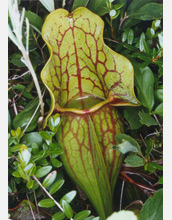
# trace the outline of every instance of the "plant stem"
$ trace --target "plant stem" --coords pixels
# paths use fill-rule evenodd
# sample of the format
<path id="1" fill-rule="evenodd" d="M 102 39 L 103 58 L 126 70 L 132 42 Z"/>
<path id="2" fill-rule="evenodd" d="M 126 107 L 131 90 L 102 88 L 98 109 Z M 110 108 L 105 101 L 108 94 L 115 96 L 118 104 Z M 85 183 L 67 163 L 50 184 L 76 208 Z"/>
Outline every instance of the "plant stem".
<path id="1" fill-rule="evenodd" d="M 26 194 L 26 195 L 29 205 L 33 218 L 33 220 L 37 220 L 36 219 L 34 215 L 32 207 L 27 193 Z"/>
<path id="2" fill-rule="evenodd" d="M 53 198 L 49 192 L 45 189 L 41 183 L 36 177 L 37 176 L 33 175 L 34 180 L 36 180 L 36 181 L 39 185 L 49 197 L 50 198 L 51 198 L 61 211 L 64 213 L 64 211 L 60 204 Z M 71 220 L 73 220 L 72 217 Z"/>

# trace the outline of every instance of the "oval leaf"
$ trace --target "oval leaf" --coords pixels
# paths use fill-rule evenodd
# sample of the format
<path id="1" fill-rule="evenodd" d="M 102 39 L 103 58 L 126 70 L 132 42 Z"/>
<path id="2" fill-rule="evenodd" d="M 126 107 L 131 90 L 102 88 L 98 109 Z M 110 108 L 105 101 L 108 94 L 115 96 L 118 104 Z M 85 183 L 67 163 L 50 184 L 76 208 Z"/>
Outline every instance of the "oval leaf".
<path id="1" fill-rule="evenodd" d="M 40 178 L 46 175 L 51 171 L 52 167 L 53 166 L 45 166 L 47 167 L 43 167 L 37 170 L 35 174 L 36 177 L 39 178 Z"/>
<path id="2" fill-rule="evenodd" d="M 60 203 L 62 204 L 63 199 L 64 200 L 69 203 L 73 200 L 77 193 L 75 190 L 72 191 L 66 194 L 61 198 Z"/>
<path id="3" fill-rule="evenodd" d="M 45 199 L 41 200 L 38 204 L 39 207 L 49 208 L 55 206 L 55 202 L 51 199 Z"/>
<path id="4" fill-rule="evenodd" d="M 61 188 L 65 181 L 63 179 L 59 179 L 56 183 L 53 184 L 49 190 L 49 193 L 52 195 L 56 192 Z"/>
<path id="5" fill-rule="evenodd" d="M 54 216 L 53 214 L 52 220 L 63 220 L 65 217 L 64 213 L 59 211 L 60 212 L 57 212 Z"/>
<path id="6" fill-rule="evenodd" d="M 158 220 L 163 220 L 163 189 L 160 189 L 156 192 L 155 192 L 153 197 L 149 197 L 146 201 L 140 213 L 140 215 L 139 220 Z"/>
<path id="7" fill-rule="evenodd" d="M 78 213 L 74 216 L 74 220 L 82 220 L 86 218 L 90 215 L 91 211 L 87 210 L 83 210 L 85 211 L 82 211 Z"/>
<path id="8" fill-rule="evenodd" d="M 48 174 L 48 175 L 44 180 L 42 184 L 45 188 L 48 188 L 54 181 L 56 179 L 57 173 L 58 172 L 54 171 Z"/>
<path id="9" fill-rule="evenodd" d="M 73 211 L 69 204 L 64 200 L 62 202 L 62 206 L 64 210 L 64 214 L 69 218 L 72 218 L 73 216 Z"/>

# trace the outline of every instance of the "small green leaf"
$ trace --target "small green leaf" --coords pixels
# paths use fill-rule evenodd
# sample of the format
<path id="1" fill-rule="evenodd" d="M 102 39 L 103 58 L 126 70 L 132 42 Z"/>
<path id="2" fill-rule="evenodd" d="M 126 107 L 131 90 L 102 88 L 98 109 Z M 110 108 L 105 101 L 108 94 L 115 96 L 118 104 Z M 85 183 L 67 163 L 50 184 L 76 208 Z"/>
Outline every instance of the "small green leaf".
<path id="1" fill-rule="evenodd" d="M 42 144 L 42 140 L 43 142 L 41 135 L 40 136 L 39 132 L 32 132 L 27 134 L 22 138 L 22 143 L 24 143 L 28 146 L 29 146 L 33 143 L 37 144 L 40 148 Z"/>
<path id="2" fill-rule="evenodd" d="M 161 116 L 163 116 L 163 103 L 159 104 L 161 105 L 158 105 L 153 113 L 153 114 L 157 114 Z"/>
<path id="3" fill-rule="evenodd" d="M 43 23 L 43 19 L 35 13 L 31 11 L 25 11 L 25 17 L 27 17 L 29 21 L 30 24 L 34 26 L 40 30 L 41 30 Z"/>
<path id="4" fill-rule="evenodd" d="M 145 107 L 147 107 L 150 112 L 151 112 L 152 108 L 154 104 L 154 76 L 150 68 L 149 67 L 141 68 L 139 69 L 137 65 L 135 64 L 134 63 L 135 75 L 135 82 L 138 93 L 138 98 Z"/>
<path id="5" fill-rule="evenodd" d="M 85 211 L 82 211 L 78 213 L 74 216 L 74 220 L 82 220 L 86 218 L 90 215 L 91 211 L 87 210 L 83 210 Z"/>
<path id="6" fill-rule="evenodd" d="M 69 203 L 74 199 L 77 193 L 75 190 L 72 191 L 66 194 L 61 198 L 60 203 L 61 205 L 63 200 L 64 200 Z"/>
<path id="7" fill-rule="evenodd" d="M 145 38 L 145 33 L 143 32 L 140 37 L 139 44 L 139 48 L 141 52 L 144 51 L 144 46 L 143 41 Z"/>
<path id="8" fill-rule="evenodd" d="M 163 102 L 163 89 L 156 89 L 155 91 L 155 95 L 156 99 L 160 102 Z"/>
<path id="9" fill-rule="evenodd" d="M 101 16 L 109 12 L 109 8 L 108 8 L 105 0 L 101 0 L 97 1 L 94 0 L 90 0 L 88 4 L 87 3 L 87 8 L 89 9 L 96 14 L 97 14 Z"/>
<path id="10" fill-rule="evenodd" d="M 122 143 L 124 139 L 125 140 L 126 140 L 135 147 L 137 148 L 138 152 L 141 152 L 140 147 L 138 143 L 135 139 L 128 135 L 124 134 L 121 133 L 121 134 L 116 135 L 115 138 L 118 144 Z"/>
<path id="11" fill-rule="evenodd" d="M 26 180 L 27 178 L 26 174 L 23 170 L 20 164 L 18 164 L 18 172 L 20 176 L 21 177 Z"/>
<path id="12" fill-rule="evenodd" d="M 163 176 L 160 177 L 158 182 L 161 184 L 163 184 Z"/>
<path id="13" fill-rule="evenodd" d="M 55 202 L 51 199 L 45 199 L 41 200 L 38 204 L 39 207 L 49 208 L 55 206 Z"/>
<path id="14" fill-rule="evenodd" d="M 31 157 L 31 153 L 30 152 L 26 146 L 27 145 L 23 145 L 23 143 L 20 148 L 20 152 L 18 153 L 20 162 L 25 166 L 29 163 Z"/>
<path id="15" fill-rule="evenodd" d="M 150 50 L 148 44 L 144 38 L 143 40 L 143 46 L 145 54 L 149 55 L 150 54 Z"/>
<path id="16" fill-rule="evenodd" d="M 146 155 L 149 155 L 151 152 L 153 148 L 153 140 L 152 139 L 148 139 L 150 140 L 146 141 L 146 152 L 145 150 Z"/>
<path id="17" fill-rule="evenodd" d="M 163 6 L 162 4 L 152 3 L 148 3 L 150 4 L 145 4 L 140 8 L 131 14 L 128 14 L 128 18 L 133 18 L 139 20 L 137 19 L 145 21 L 148 20 L 158 19 L 162 18 L 163 14 Z"/>
<path id="18" fill-rule="evenodd" d="M 86 7 L 89 1 L 90 0 L 81 0 L 83 1 L 79 0 L 74 0 L 73 6 L 72 7 L 72 11 L 79 7 Z"/>
<path id="19" fill-rule="evenodd" d="M 131 167 L 139 167 L 144 165 L 144 160 L 140 157 L 136 155 L 130 155 L 126 157 L 125 162 L 125 163 Z"/>
<path id="20" fill-rule="evenodd" d="M 36 171 L 35 175 L 37 178 L 41 178 L 46 175 L 51 171 L 52 167 L 53 166 L 48 166 L 40 168 Z"/>
<path id="21" fill-rule="evenodd" d="M 62 165 L 62 163 L 58 160 L 54 158 L 52 158 L 51 161 L 52 165 L 57 168 L 61 167 Z"/>
<path id="22" fill-rule="evenodd" d="M 152 22 L 152 27 L 154 30 L 155 32 L 156 30 L 156 29 L 160 27 L 161 21 L 162 20 L 156 20 Z"/>
<path id="23" fill-rule="evenodd" d="M 39 133 L 44 140 L 51 140 L 51 135 L 47 132 L 49 131 L 40 131 Z"/>
<path id="24" fill-rule="evenodd" d="M 130 128 L 133 130 L 138 129 L 143 125 L 140 122 L 140 118 L 138 114 L 140 110 L 140 108 L 134 107 L 126 107 L 124 111 L 124 116 L 125 118 L 128 122 L 130 126 Z"/>
<path id="25" fill-rule="evenodd" d="M 33 180 L 29 180 L 26 185 L 28 189 L 31 189 L 33 187 L 34 181 Z"/>
<path id="26" fill-rule="evenodd" d="M 13 121 L 14 128 L 17 129 L 17 127 L 22 127 L 20 128 L 24 129 L 30 120 L 34 113 L 38 105 L 38 99 L 35 100 L 37 101 L 34 100 L 29 103 L 26 108 L 15 117 Z M 40 114 L 39 108 L 38 110 L 29 126 L 26 131 L 28 132 L 33 130 L 34 129 L 35 129 L 38 124 L 37 122 Z"/>
<path id="27" fill-rule="evenodd" d="M 148 113 L 146 113 L 142 111 L 140 111 L 139 114 L 141 120 L 140 121 L 140 122 L 148 127 L 149 127 L 153 125 L 158 125 L 157 121 Z"/>
<path id="28" fill-rule="evenodd" d="M 133 43 L 134 37 L 134 33 L 132 29 L 131 28 L 128 32 L 127 40 L 128 44 L 132 45 L 131 44 Z"/>
<path id="29" fill-rule="evenodd" d="M 143 0 L 145 1 L 141 0 L 133 0 L 130 4 L 127 10 L 127 14 L 130 15 L 128 14 L 133 14 L 135 12 L 140 8 L 146 4 L 151 2 L 155 2 L 158 0 Z"/>
<path id="30" fill-rule="evenodd" d="M 10 62 L 11 63 L 16 66 L 21 67 L 25 67 L 25 64 L 21 61 L 22 55 L 18 53 L 15 53 L 11 55 L 9 60 Z"/>
<path id="31" fill-rule="evenodd" d="M 56 171 L 52 171 L 52 172 L 48 174 L 46 178 L 44 180 L 42 184 L 45 188 L 47 188 L 55 181 L 57 174 L 57 172 Z"/>
<path id="32" fill-rule="evenodd" d="M 21 176 L 19 172 L 20 171 L 15 171 L 11 174 L 15 177 L 16 177 L 20 178 Z"/>
<path id="33" fill-rule="evenodd" d="M 160 189 L 156 192 L 155 192 L 153 197 L 149 197 L 144 204 L 140 213 L 140 215 L 139 220 L 163 220 L 163 189 Z"/>
<path id="34" fill-rule="evenodd" d="M 125 140 L 124 139 L 122 143 L 117 145 L 114 147 L 113 148 L 120 151 L 122 154 L 125 154 L 129 152 L 133 152 L 137 153 L 138 151 L 137 147 L 133 145 L 129 142 Z"/>
<path id="35" fill-rule="evenodd" d="M 39 153 L 39 148 L 37 144 L 36 143 L 32 143 L 31 145 L 32 153 L 35 154 Z"/>
<path id="36" fill-rule="evenodd" d="M 60 121 L 60 117 L 59 114 L 57 114 L 53 115 L 53 116 L 49 118 L 49 124 L 48 122 L 49 127 L 52 132 L 56 133 L 59 126 Z"/>
<path id="37" fill-rule="evenodd" d="M 19 151 L 22 145 L 23 144 L 18 144 L 14 146 L 9 148 L 10 153 L 11 152 L 15 152 Z"/>
<path id="38" fill-rule="evenodd" d="M 68 205 L 68 201 L 67 203 L 64 199 L 62 202 L 62 206 L 64 210 L 64 215 L 65 213 L 66 217 L 71 218 L 73 217 L 73 211 L 69 204 Z"/>
<path id="39" fill-rule="evenodd" d="M 124 31 L 122 34 L 122 42 L 125 42 L 127 40 L 128 32 Z"/>
<path id="40" fill-rule="evenodd" d="M 52 216 L 52 220 L 63 220 L 65 217 L 64 213 L 60 211 L 58 212 L 54 215 Z"/>
<path id="41" fill-rule="evenodd" d="M 49 193 L 52 195 L 55 193 L 61 188 L 65 181 L 62 179 L 60 179 L 54 183 L 49 190 Z"/>

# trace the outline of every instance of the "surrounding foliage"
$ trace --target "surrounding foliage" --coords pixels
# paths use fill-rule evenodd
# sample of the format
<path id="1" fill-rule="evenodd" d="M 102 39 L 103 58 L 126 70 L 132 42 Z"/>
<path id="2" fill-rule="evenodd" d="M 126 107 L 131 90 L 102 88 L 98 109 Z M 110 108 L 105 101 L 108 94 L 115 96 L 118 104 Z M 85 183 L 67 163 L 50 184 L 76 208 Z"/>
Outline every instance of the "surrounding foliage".
<path id="1" fill-rule="evenodd" d="M 100 16 L 105 21 L 104 33 L 104 41 L 111 49 L 125 56 L 132 62 L 135 72 L 135 93 L 141 103 L 140 107 L 117 107 L 124 125 L 124 134 L 116 135 L 117 145 L 113 147 L 125 155 L 124 162 L 118 180 L 114 196 L 114 213 L 108 220 L 127 219 L 127 215 L 139 216 L 140 220 L 149 219 L 153 220 L 162 219 L 162 189 L 163 179 L 162 175 L 163 165 L 162 133 L 163 107 L 163 43 L 162 0 L 100 0 L 48 1 L 26 1 L 18 0 L 19 12 L 10 8 L 12 0 L 9 2 L 9 105 L 8 120 L 9 142 L 9 214 L 11 219 L 53 219 L 96 220 L 100 219 L 90 203 L 83 193 L 70 179 L 65 172 L 60 157 L 63 153 L 62 149 L 57 144 L 55 135 L 61 122 L 59 113 L 54 115 L 49 119 L 47 128 L 41 131 L 42 123 L 50 108 L 50 97 L 40 78 L 40 73 L 49 57 L 49 53 L 41 35 L 41 29 L 44 21 L 49 12 L 62 7 L 71 11 L 82 5 Z M 132 211 L 124 213 L 124 209 Z"/>

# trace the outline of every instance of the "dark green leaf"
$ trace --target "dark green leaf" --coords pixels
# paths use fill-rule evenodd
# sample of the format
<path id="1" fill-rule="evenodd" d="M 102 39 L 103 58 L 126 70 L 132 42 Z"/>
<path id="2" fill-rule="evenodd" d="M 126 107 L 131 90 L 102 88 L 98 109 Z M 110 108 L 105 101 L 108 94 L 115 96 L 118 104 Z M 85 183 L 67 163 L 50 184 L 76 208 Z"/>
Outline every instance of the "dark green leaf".
<path id="1" fill-rule="evenodd" d="M 57 174 L 57 172 L 56 171 L 52 171 L 52 172 L 48 174 L 46 178 L 44 180 L 42 184 L 45 188 L 47 188 L 55 181 Z"/>
<path id="2" fill-rule="evenodd" d="M 27 125 L 34 113 L 38 105 L 38 100 L 37 98 L 35 102 L 35 100 L 31 101 L 27 107 L 14 118 L 13 123 L 15 129 L 17 129 L 17 127 L 19 127 L 23 128 Z M 26 131 L 28 132 L 33 130 L 38 124 L 37 122 L 40 114 L 39 108 L 38 110 L 29 126 Z"/>
<path id="3" fill-rule="evenodd" d="M 159 19 L 162 18 L 163 14 L 163 5 L 161 4 L 153 3 L 149 3 L 144 5 L 140 8 L 131 14 L 128 14 L 128 17 L 131 18 L 142 20 L 146 21 L 147 20 Z"/>
<path id="4" fill-rule="evenodd" d="M 79 7 L 86 7 L 89 1 L 90 0 L 81 0 L 83 1 L 79 0 L 74 0 L 73 6 L 72 7 L 72 11 Z"/>
<path id="5" fill-rule="evenodd" d="M 53 214 L 52 220 L 63 220 L 65 217 L 64 213 L 60 211 L 58 212 L 54 215 Z"/>
<path id="6" fill-rule="evenodd" d="M 144 161 L 140 156 L 134 155 L 130 155 L 126 157 L 125 162 L 125 163 L 131 167 L 139 167 L 144 165 Z"/>
<path id="7" fill-rule="evenodd" d="M 141 120 L 140 121 L 141 123 L 149 127 L 153 125 L 158 125 L 157 121 L 148 113 L 146 113 L 142 111 L 140 111 L 139 114 Z"/>
<path id="8" fill-rule="evenodd" d="M 62 206 L 64 210 L 64 214 L 69 218 L 72 218 L 73 216 L 73 211 L 69 204 L 64 200 L 62 202 Z"/>
<path id="9" fill-rule="evenodd" d="M 158 89 L 156 90 L 155 91 L 155 96 L 158 101 L 161 102 L 163 101 L 163 89 Z"/>
<path id="10" fill-rule="evenodd" d="M 133 43 L 134 37 L 134 33 L 132 29 L 131 28 L 128 32 L 127 40 L 128 44 L 132 45 L 131 44 Z"/>
<path id="11" fill-rule="evenodd" d="M 65 181 L 63 179 L 59 179 L 58 181 L 53 184 L 49 190 L 50 194 L 52 195 L 56 192 L 61 188 Z"/>
<path id="12" fill-rule="evenodd" d="M 163 184 L 163 176 L 161 176 L 159 180 L 159 183 L 162 184 Z"/>
<path id="13" fill-rule="evenodd" d="M 31 147 L 32 151 L 33 154 L 37 154 L 39 152 L 39 148 L 37 144 L 36 143 L 32 143 Z"/>
<path id="14" fill-rule="evenodd" d="M 145 150 L 146 155 L 149 155 L 151 152 L 153 148 L 153 142 L 154 144 L 153 139 L 148 139 L 150 140 L 146 141 L 146 152 Z"/>
<path id="15" fill-rule="evenodd" d="M 101 0 L 97 1 L 93 0 L 90 0 L 87 6 L 88 10 L 89 9 L 96 14 L 100 15 L 101 16 L 109 12 L 109 8 L 108 8 L 105 0 Z"/>
<path id="16" fill-rule="evenodd" d="M 25 67 L 25 64 L 21 61 L 22 55 L 18 53 L 15 53 L 11 55 L 10 58 L 10 63 L 14 64 L 16 66 L 21 67 Z"/>
<path id="17" fill-rule="evenodd" d="M 137 141 L 130 136 L 125 134 L 119 134 L 115 136 L 115 138 L 118 144 L 122 143 L 124 141 L 122 140 L 127 140 L 129 142 L 134 146 L 135 146 L 140 153 L 140 150 L 141 152 L 140 147 Z"/>
<path id="18" fill-rule="evenodd" d="M 38 203 L 39 208 L 40 207 L 42 207 L 49 208 L 55 206 L 55 202 L 51 199 L 44 199 L 42 200 Z"/>
<path id="19" fill-rule="evenodd" d="M 11 152 L 15 152 L 19 151 L 21 146 L 22 146 L 22 144 L 18 144 L 14 146 L 9 148 L 10 153 Z"/>
<path id="20" fill-rule="evenodd" d="M 130 126 L 132 130 L 140 128 L 142 125 L 140 122 L 140 118 L 138 114 L 140 109 L 141 108 L 131 107 L 126 107 L 124 112 L 124 116 L 130 125 Z"/>
<path id="21" fill-rule="evenodd" d="M 148 67 L 142 68 L 138 68 L 134 63 L 135 75 L 135 82 L 138 94 L 138 98 L 145 107 L 147 107 L 150 112 L 151 112 L 152 108 L 154 104 L 154 76 L 150 68 Z"/>
<path id="22" fill-rule="evenodd" d="M 51 135 L 47 132 L 49 131 L 40 131 L 39 133 L 44 140 L 51 140 Z"/>
<path id="23" fill-rule="evenodd" d="M 10 87 L 14 90 L 16 90 L 20 91 L 25 98 L 32 99 L 34 98 L 30 92 L 27 88 L 27 87 L 21 84 L 17 84 L 17 85 Z"/>
<path id="24" fill-rule="evenodd" d="M 48 166 L 40 168 L 36 171 L 35 176 L 38 178 L 40 178 L 46 175 L 51 171 L 52 167 L 53 166 Z"/>
<path id="25" fill-rule="evenodd" d="M 137 52 L 136 52 L 132 54 L 131 57 L 138 58 L 145 61 L 150 62 L 148 63 L 152 62 L 152 58 L 145 54 Z M 140 67 L 141 67 L 141 66 L 140 65 Z"/>
<path id="26" fill-rule="evenodd" d="M 133 0 L 129 6 L 127 10 L 127 14 L 129 15 L 134 13 L 138 9 L 145 5 L 145 4 L 153 2 L 157 2 L 157 0 L 143 0 L 145 1 L 141 0 Z"/>
<path id="27" fill-rule="evenodd" d="M 77 193 L 75 190 L 72 191 L 66 194 L 61 198 L 60 203 L 62 204 L 63 199 L 64 200 L 69 203 L 74 199 Z"/>
<path id="28" fill-rule="evenodd" d="M 34 181 L 33 180 L 29 180 L 26 185 L 28 189 L 31 189 L 33 186 Z"/>
<path id="29" fill-rule="evenodd" d="M 140 215 L 139 220 L 163 220 L 163 189 L 160 189 L 156 192 L 155 192 L 153 197 L 149 197 L 144 204 L 144 205 L 140 213 Z"/>
<path id="30" fill-rule="evenodd" d="M 140 37 L 139 43 L 139 47 L 140 51 L 144 51 L 144 46 L 143 41 L 145 38 L 145 33 L 143 32 Z"/>
<path id="31" fill-rule="evenodd" d="M 51 161 L 52 165 L 57 168 L 61 167 L 62 165 L 62 163 L 58 160 L 54 158 L 52 158 Z"/>
<path id="32" fill-rule="evenodd" d="M 31 24 L 40 30 L 41 30 L 43 23 L 43 19 L 35 13 L 31 11 L 25 11 L 25 17 L 27 17 L 29 21 L 30 25 Z"/>
<path id="33" fill-rule="evenodd" d="M 159 116 L 163 116 L 163 103 L 160 103 L 162 104 L 158 105 L 153 113 L 156 114 L 161 115 Z"/>
<path id="34" fill-rule="evenodd" d="M 83 210 L 85 211 L 82 211 L 78 213 L 74 216 L 74 220 L 82 220 L 86 218 L 90 215 L 91 211 L 87 210 Z"/>
<path id="35" fill-rule="evenodd" d="M 42 140 L 43 141 L 41 136 L 40 136 L 39 132 L 32 132 L 30 133 L 25 135 L 22 139 L 22 143 L 24 143 L 28 146 L 29 146 L 33 143 L 36 143 L 40 148 L 42 144 Z"/>

